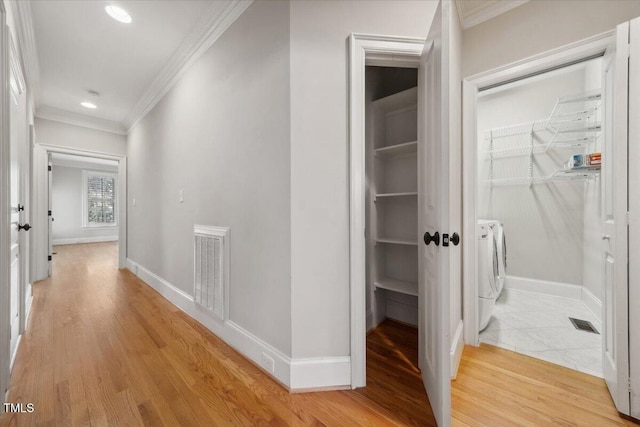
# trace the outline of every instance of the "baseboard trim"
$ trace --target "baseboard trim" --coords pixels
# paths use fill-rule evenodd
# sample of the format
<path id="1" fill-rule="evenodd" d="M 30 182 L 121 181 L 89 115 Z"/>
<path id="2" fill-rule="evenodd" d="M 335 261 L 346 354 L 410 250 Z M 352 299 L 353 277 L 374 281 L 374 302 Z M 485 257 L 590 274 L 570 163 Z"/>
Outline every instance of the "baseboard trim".
<path id="1" fill-rule="evenodd" d="M 581 300 L 583 286 L 572 284 L 534 279 L 507 275 L 505 281 L 505 289 L 511 289 L 539 293 L 572 299 Z"/>
<path id="2" fill-rule="evenodd" d="M 602 303 L 593 293 L 583 286 L 579 285 L 533 279 L 514 276 L 506 276 L 505 285 L 506 289 L 520 290 L 578 300 L 583 302 L 584 304 L 600 323 L 602 321 Z"/>
<path id="3" fill-rule="evenodd" d="M 584 304 L 600 323 L 602 323 L 602 304 L 600 300 L 589 290 L 585 288 L 582 289 L 581 299 Z"/>
<path id="4" fill-rule="evenodd" d="M 307 391 L 324 390 L 348 387 L 351 383 L 351 360 L 350 356 L 340 357 L 296 359 L 291 360 L 291 378 L 290 389 L 293 391 Z"/>
<path id="5" fill-rule="evenodd" d="M 457 374 L 461 359 L 463 351 L 464 346 L 463 333 L 463 322 L 464 321 L 460 320 L 457 327 L 452 341 L 450 353 L 451 379 L 456 379 Z"/>
<path id="6" fill-rule="evenodd" d="M 351 385 L 351 360 L 349 356 L 341 357 L 298 359 L 291 358 L 231 320 L 222 322 L 198 307 L 195 303 L 192 296 L 152 272 L 131 259 L 127 259 L 127 269 L 156 291 L 175 306 L 200 323 L 233 348 L 292 392 L 342 389 Z M 264 360 L 264 355 L 274 360 L 273 371 L 269 370 Z"/>
<path id="7" fill-rule="evenodd" d="M 118 235 L 114 236 L 107 236 L 85 237 L 76 238 L 60 239 L 54 239 L 51 244 L 55 246 L 58 245 L 68 245 L 72 244 L 93 243 L 118 241 Z"/>

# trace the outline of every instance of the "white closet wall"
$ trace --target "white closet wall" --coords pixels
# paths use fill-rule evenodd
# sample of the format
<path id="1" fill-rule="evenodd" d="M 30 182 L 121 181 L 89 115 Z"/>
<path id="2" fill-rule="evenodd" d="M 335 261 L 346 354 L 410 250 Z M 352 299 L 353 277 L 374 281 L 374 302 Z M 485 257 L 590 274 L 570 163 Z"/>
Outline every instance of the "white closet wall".
<path id="1" fill-rule="evenodd" d="M 599 63 L 595 62 L 575 65 L 555 72 L 553 77 L 539 77 L 512 84 L 505 89 L 493 89 L 480 97 L 478 110 L 479 176 L 478 219 L 497 219 L 503 222 L 507 239 L 508 257 L 508 275 L 553 284 L 585 285 L 596 295 L 602 294 L 596 287 L 601 286 L 597 263 L 592 258 L 598 255 L 595 237 L 600 238 L 598 229 L 599 181 L 597 177 L 585 180 L 567 181 L 550 181 L 531 185 L 525 180 L 521 182 L 490 182 L 490 178 L 528 176 L 546 177 L 561 169 L 572 154 L 600 151 L 596 144 L 580 147 L 553 150 L 528 156 L 524 155 L 490 160 L 487 130 L 545 119 L 549 117 L 558 98 L 600 88 Z M 548 136 L 542 131 L 533 133 L 534 143 L 544 141 Z"/>

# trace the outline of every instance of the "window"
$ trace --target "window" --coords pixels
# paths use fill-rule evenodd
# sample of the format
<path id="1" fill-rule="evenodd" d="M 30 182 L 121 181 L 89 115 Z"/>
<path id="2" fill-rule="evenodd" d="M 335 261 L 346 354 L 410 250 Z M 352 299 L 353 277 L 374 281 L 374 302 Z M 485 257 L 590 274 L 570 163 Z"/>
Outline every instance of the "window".
<path id="1" fill-rule="evenodd" d="M 116 196 L 117 178 L 115 174 L 102 172 L 98 172 L 83 170 L 83 217 L 84 227 L 106 227 L 117 226 L 116 203 Z"/>

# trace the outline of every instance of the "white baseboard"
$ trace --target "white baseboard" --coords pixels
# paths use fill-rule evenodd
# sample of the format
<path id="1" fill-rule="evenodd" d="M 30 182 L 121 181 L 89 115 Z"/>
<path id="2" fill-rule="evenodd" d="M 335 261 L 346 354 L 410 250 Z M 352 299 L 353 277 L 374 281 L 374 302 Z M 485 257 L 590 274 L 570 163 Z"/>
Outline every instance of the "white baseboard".
<path id="1" fill-rule="evenodd" d="M 593 293 L 583 286 L 579 285 L 539 280 L 514 276 L 506 276 L 505 285 L 505 289 L 510 289 L 521 290 L 555 296 L 573 299 L 582 301 L 584 304 L 601 323 L 602 321 L 602 303 Z"/>
<path id="2" fill-rule="evenodd" d="M 539 293 L 572 299 L 581 300 L 583 286 L 559 282 L 555 282 L 507 275 L 505 281 L 505 288 Z"/>
<path id="3" fill-rule="evenodd" d="M 54 239 L 52 242 L 53 245 L 68 245 L 72 244 L 93 243 L 118 241 L 118 235 L 114 236 L 107 236 L 85 237 L 74 238 L 60 239 Z"/>
<path id="4" fill-rule="evenodd" d="M 582 292 L 581 299 L 584 304 L 600 323 L 602 323 L 602 304 L 600 300 L 589 290 L 583 287 Z"/>
<path id="5" fill-rule="evenodd" d="M 351 361 L 349 356 L 341 357 L 301 359 L 292 359 L 231 320 L 222 322 L 200 308 L 195 303 L 192 296 L 163 279 L 132 260 L 127 259 L 127 268 L 170 302 L 207 328 L 233 348 L 277 380 L 283 385 L 292 391 L 308 391 L 316 389 L 334 389 L 343 388 L 351 384 Z M 271 358 L 274 362 L 272 371 L 268 367 L 267 358 Z"/>
<path id="6" fill-rule="evenodd" d="M 464 347 L 463 332 L 463 322 L 464 321 L 460 320 L 456 329 L 452 342 L 450 352 L 451 379 L 455 379 L 456 378 Z"/>
<path id="7" fill-rule="evenodd" d="M 372 328 L 376 326 L 374 321 L 373 310 L 371 309 L 369 309 L 366 314 L 366 330 L 367 332 L 371 330 Z"/>
<path id="8" fill-rule="evenodd" d="M 29 323 L 29 320 L 33 301 L 32 286 L 33 285 L 29 284 L 27 286 L 27 292 L 28 298 L 26 299 L 25 306 L 25 331 Z"/>
<path id="9" fill-rule="evenodd" d="M 290 389 L 300 391 L 308 390 L 310 391 L 319 389 L 326 390 L 330 388 L 343 388 L 350 385 L 351 381 L 351 360 L 349 356 L 341 357 L 296 359 L 291 360 L 291 364 Z"/>

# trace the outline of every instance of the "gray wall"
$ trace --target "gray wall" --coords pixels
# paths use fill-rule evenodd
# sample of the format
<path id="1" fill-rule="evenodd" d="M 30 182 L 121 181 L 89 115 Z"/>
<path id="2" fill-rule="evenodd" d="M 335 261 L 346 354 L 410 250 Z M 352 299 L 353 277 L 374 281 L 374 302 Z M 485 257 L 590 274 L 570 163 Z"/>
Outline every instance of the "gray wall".
<path id="1" fill-rule="evenodd" d="M 571 72 L 546 80 L 533 82 L 481 97 L 478 102 L 478 118 L 479 164 L 482 172 L 479 180 L 478 215 L 479 219 L 495 219 L 503 222 L 507 238 L 509 275 L 579 285 L 583 284 L 583 239 L 584 181 L 566 181 L 535 185 L 491 186 L 487 185 L 489 161 L 483 157 L 489 145 L 484 139 L 484 131 L 494 128 L 547 119 L 558 97 L 583 92 L 585 88 L 584 67 Z M 573 153 L 579 153 L 581 149 L 567 149 L 534 155 L 534 176 L 547 176 L 562 168 L 564 163 Z M 528 173 L 528 155 L 494 160 L 494 178 L 526 177 Z M 508 148 L 522 145 L 514 144 L 512 138 L 507 145 L 505 138 L 496 141 L 496 148 Z M 547 142 L 551 137 L 550 133 L 542 131 L 535 134 L 536 141 Z M 524 145 L 528 136 L 522 135 L 519 141 Z"/>
<path id="2" fill-rule="evenodd" d="M 348 123 L 348 37 L 352 32 L 359 33 L 425 37 L 436 7 L 436 2 L 402 1 L 293 1 L 291 5 L 291 178 L 292 328 L 294 357 L 344 356 L 350 354 L 349 258 L 349 164 Z"/>
<path id="3" fill-rule="evenodd" d="M 40 118 L 35 118 L 35 130 L 38 143 L 52 145 L 74 149 L 87 150 L 116 155 L 126 155 L 126 136 L 117 134 L 64 123 Z"/>
<path id="4" fill-rule="evenodd" d="M 535 0 L 529 2 L 495 18 L 480 24 L 465 31 L 463 37 L 463 76 L 468 76 L 516 61 L 611 30 L 618 24 L 640 16 L 640 2 L 636 0 L 591 0 L 578 2 L 573 0 Z"/>
<path id="5" fill-rule="evenodd" d="M 231 227 L 230 294 L 230 320 L 286 354 L 291 355 L 290 140 L 290 111 L 289 6 L 287 2 L 270 1 L 254 3 L 181 78 L 176 85 L 163 99 L 130 133 L 128 141 L 129 171 L 128 202 L 128 257 L 190 295 L 193 287 L 193 224 Z M 179 189 L 184 189 L 184 203 L 178 203 Z"/>
<path id="6" fill-rule="evenodd" d="M 118 227 L 82 228 L 82 216 L 83 168 L 71 167 L 54 165 L 52 172 L 52 208 L 54 221 L 52 225 L 52 237 L 55 245 L 57 240 L 82 239 L 84 240 L 108 236 L 118 240 Z M 117 168 L 103 168 L 96 165 L 88 170 L 105 170 L 117 174 Z"/>

